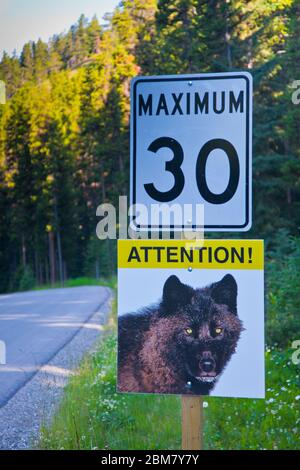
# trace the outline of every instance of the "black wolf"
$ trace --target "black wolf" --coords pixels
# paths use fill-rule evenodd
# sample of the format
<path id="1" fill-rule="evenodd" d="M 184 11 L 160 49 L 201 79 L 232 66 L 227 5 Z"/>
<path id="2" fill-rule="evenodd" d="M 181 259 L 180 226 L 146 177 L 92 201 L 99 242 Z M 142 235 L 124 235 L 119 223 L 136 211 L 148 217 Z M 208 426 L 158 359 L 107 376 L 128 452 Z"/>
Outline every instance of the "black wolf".
<path id="1" fill-rule="evenodd" d="M 203 288 L 196 289 L 184 284 L 173 274 L 164 283 L 162 301 L 156 306 L 148 307 L 136 313 L 119 316 L 118 371 L 118 390 L 124 392 L 169 393 L 206 395 L 210 393 L 235 350 L 242 330 L 242 323 L 237 314 L 237 285 L 234 276 L 227 274 L 220 281 Z"/>

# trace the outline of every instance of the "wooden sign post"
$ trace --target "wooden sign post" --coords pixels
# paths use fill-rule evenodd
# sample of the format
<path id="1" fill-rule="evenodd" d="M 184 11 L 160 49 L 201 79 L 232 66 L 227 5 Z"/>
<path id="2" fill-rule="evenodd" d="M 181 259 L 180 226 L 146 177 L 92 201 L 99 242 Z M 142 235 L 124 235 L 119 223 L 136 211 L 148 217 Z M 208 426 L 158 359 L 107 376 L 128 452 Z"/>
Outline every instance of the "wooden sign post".
<path id="1" fill-rule="evenodd" d="M 182 395 L 182 450 L 203 450 L 203 397 L 194 396 Z"/>
<path id="2" fill-rule="evenodd" d="M 182 395 L 182 450 L 203 450 L 203 398 L 199 396 Z M 185 233 L 181 231 L 179 239 L 184 240 L 185 238 Z M 200 233 L 200 240 L 204 241 L 204 233 Z"/>

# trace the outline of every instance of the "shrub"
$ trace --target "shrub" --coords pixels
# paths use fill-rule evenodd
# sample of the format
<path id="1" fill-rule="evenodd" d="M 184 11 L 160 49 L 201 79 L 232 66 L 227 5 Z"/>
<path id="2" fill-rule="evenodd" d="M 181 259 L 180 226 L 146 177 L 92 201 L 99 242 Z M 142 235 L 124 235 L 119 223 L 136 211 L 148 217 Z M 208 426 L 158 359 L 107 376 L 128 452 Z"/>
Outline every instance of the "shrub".
<path id="1" fill-rule="evenodd" d="M 18 290 L 20 291 L 24 291 L 33 289 L 35 286 L 35 280 L 34 275 L 31 268 L 28 265 L 20 270 L 18 282 Z"/>
<path id="2" fill-rule="evenodd" d="M 289 254 L 285 256 L 279 249 L 272 253 L 272 260 L 267 263 L 267 343 L 271 345 L 276 343 L 280 346 L 290 345 L 293 340 L 300 339 L 300 298 L 299 294 L 300 276 L 300 238 L 289 238 Z M 284 250 L 286 253 L 286 245 Z"/>

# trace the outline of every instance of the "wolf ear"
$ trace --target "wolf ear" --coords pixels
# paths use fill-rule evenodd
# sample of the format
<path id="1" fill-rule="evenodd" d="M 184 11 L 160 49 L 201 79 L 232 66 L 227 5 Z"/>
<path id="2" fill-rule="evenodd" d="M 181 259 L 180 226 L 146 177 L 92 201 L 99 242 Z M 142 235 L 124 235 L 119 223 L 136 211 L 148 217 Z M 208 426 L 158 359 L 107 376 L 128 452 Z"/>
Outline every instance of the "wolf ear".
<path id="1" fill-rule="evenodd" d="M 179 280 L 177 276 L 171 275 L 166 281 L 164 285 L 163 292 L 163 307 L 165 311 L 169 312 L 173 311 L 177 307 L 188 304 L 191 300 L 194 290 L 189 286 L 184 284 Z"/>
<path id="2" fill-rule="evenodd" d="M 219 304 L 223 304 L 227 305 L 232 313 L 237 314 L 237 284 L 233 276 L 229 274 L 227 274 L 218 282 L 211 285 L 211 296 L 215 302 Z"/>

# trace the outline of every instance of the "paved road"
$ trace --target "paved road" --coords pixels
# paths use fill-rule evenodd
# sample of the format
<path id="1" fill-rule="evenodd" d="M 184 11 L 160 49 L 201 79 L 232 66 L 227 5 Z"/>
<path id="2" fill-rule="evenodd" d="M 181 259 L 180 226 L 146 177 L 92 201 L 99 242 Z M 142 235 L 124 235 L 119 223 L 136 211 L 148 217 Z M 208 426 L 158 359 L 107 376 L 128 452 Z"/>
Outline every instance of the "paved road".
<path id="1" fill-rule="evenodd" d="M 45 364 L 49 362 L 57 352 L 61 350 L 73 337 L 84 324 L 107 299 L 109 295 L 107 288 L 89 286 L 85 287 L 56 289 L 0 295 L 0 340 L 6 343 L 6 365 L 0 365 L 0 407 L 6 404 L 9 399 Z"/>

